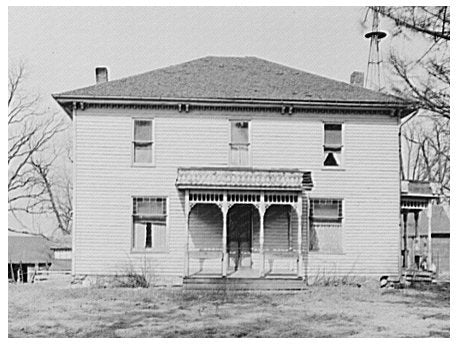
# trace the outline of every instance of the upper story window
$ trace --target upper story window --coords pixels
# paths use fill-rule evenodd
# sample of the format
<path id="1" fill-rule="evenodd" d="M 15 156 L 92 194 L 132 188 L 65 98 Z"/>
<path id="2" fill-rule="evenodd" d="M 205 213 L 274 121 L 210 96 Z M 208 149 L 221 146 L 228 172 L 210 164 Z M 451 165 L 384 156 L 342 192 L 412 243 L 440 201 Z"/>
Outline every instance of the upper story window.
<path id="1" fill-rule="evenodd" d="M 133 123 L 134 127 L 133 140 L 133 163 L 140 165 L 153 165 L 153 148 L 154 144 L 153 137 L 153 120 L 139 119 L 134 119 Z"/>
<path id="2" fill-rule="evenodd" d="M 342 124 L 336 124 L 324 123 L 324 160 L 323 165 L 329 167 L 327 166 L 336 167 L 341 166 L 342 162 L 342 147 L 343 149 L 342 140 Z"/>
<path id="3" fill-rule="evenodd" d="M 163 197 L 133 197 L 133 249 L 138 251 L 149 250 L 163 251 L 166 250 L 167 240 L 166 241 L 167 233 L 167 199 Z"/>
<path id="4" fill-rule="evenodd" d="M 230 147 L 230 164 L 234 166 L 248 166 L 251 164 L 250 153 L 250 121 L 230 121 L 231 138 Z"/>

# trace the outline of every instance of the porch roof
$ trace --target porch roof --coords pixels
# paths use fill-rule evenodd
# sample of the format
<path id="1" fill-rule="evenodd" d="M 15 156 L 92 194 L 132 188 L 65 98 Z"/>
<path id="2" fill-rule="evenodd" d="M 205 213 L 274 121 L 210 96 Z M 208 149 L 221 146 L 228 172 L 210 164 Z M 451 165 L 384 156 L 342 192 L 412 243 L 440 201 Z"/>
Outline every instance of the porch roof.
<path id="1" fill-rule="evenodd" d="M 302 171 L 295 169 L 264 169 L 242 168 L 179 168 L 177 175 L 176 185 L 178 189 L 236 189 L 241 190 L 245 189 L 252 190 L 279 190 L 292 191 L 311 190 L 313 183 L 310 171 Z"/>
<path id="2" fill-rule="evenodd" d="M 413 180 L 401 180 L 401 197 L 408 197 L 423 198 L 428 199 L 437 197 L 437 190 L 434 190 L 435 186 L 432 182 L 428 182 Z"/>

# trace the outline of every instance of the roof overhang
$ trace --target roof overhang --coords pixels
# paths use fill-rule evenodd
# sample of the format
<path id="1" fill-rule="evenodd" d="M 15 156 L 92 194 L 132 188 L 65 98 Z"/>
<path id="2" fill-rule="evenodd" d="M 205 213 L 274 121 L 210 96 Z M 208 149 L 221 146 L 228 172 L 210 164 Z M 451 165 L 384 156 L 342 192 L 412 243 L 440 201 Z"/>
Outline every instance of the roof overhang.
<path id="1" fill-rule="evenodd" d="M 311 173 L 293 169 L 263 169 L 241 168 L 189 168 L 178 168 L 177 175 L 176 185 L 179 190 L 190 190 L 194 189 L 201 190 L 212 190 L 216 189 L 223 190 L 254 190 L 277 191 L 293 191 L 300 192 L 303 190 L 311 190 L 313 186 Z"/>
<path id="2" fill-rule="evenodd" d="M 174 106 L 178 107 L 182 105 L 195 106 L 217 106 L 240 107 L 284 107 L 298 109 L 363 109 L 372 110 L 389 111 L 392 116 L 397 116 L 401 118 L 407 116 L 418 109 L 418 103 L 402 101 L 396 102 L 354 101 L 312 100 L 268 99 L 221 98 L 168 98 L 160 97 L 156 98 L 146 97 L 102 96 L 53 94 L 52 96 L 67 113 L 72 118 L 72 109 L 76 107 L 84 108 L 84 105 L 99 104 L 140 105 L 153 105 Z"/>

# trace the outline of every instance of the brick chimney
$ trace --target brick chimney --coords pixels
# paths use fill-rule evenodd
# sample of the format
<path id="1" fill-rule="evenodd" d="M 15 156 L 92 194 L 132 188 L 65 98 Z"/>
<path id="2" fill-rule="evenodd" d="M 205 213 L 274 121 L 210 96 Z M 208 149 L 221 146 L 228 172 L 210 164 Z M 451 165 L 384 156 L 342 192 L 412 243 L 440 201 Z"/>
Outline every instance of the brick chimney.
<path id="1" fill-rule="evenodd" d="M 98 84 L 103 83 L 108 81 L 108 71 L 107 67 L 97 67 L 95 68 L 96 84 Z"/>
<path id="2" fill-rule="evenodd" d="M 350 80 L 350 84 L 354 86 L 364 87 L 364 74 L 363 72 L 355 71 L 351 74 Z"/>

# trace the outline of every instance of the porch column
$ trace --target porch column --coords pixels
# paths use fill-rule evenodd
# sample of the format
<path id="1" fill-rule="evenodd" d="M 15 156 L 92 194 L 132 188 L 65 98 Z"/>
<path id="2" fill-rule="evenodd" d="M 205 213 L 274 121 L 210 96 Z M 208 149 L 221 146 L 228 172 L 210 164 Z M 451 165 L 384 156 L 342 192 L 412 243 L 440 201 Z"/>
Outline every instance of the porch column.
<path id="1" fill-rule="evenodd" d="M 427 249 L 428 251 L 427 256 L 428 270 L 431 270 L 432 264 L 432 204 L 433 206 L 431 199 L 428 204 L 427 212 L 428 222 L 428 230 L 427 245 Z"/>
<path id="2" fill-rule="evenodd" d="M 184 265 L 185 263 L 184 272 L 184 276 L 187 277 L 189 276 L 189 215 L 190 211 L 189 196 L 189 190 L 186 190 L 185 193 L 185 234 L 186 238 L 185 249 L 185 260 Z"/>
<path id="3" fill-rule="evenodd" d="M 260 276 L 262 277 L 264 274 L 265 259 L 264 246 L 264 216 L 266 209 L 265 201 L 264 192 L 262 192 L 261 195 L 259 207 L 260 223 L 260 236 L 259 240 L 260 244 Z"/>
<path id="4" fill-rule="evenodd" d="M 404 211 L 402 215 L 403 215 L 403 244 L 404 248 L 403 257 L 403 266 L 404 268 L 408 268 L 408 258 L 409 254 L 408 245 L 407 226 L 408 216 L 408 212 L 406 211 Z"/>
<path id="5" fill-rule="evenodd" d="M 227 220 L 228 206 L 227 197 L 227 193 L 225 190 L 223 197 L 223 201 L 221 209 L 222 209 L 223 219 L 223 223 L 222 244 L 222 276 L 225 277 L 227 276 L 228 259 L 227 246 Z"/>
<path id="6" fill-rule="evenodd" d="M 302 195 L 298 195 L 298 201 L 296 205 L 296 209 L 298 220 L 298 236 L 297 240 L 298 246 L 298 258 L 297 273 L 298 277 L 304 277 L 303 270 L 303 264 L 302 243 Z"/>
<path id="7" fill-rule="evenodd" d="M 416 268 L 420 268 L 420 266 L 417 267 L 416 264 L 416 257 L 418 254 L 421 248 L 420 236 L 419 235 L 418 227 L 419 211 L 415 211 L 414 214 L 414 218 L 415 238 L 413 241 L 413 264 L 414 264 Z"/>

